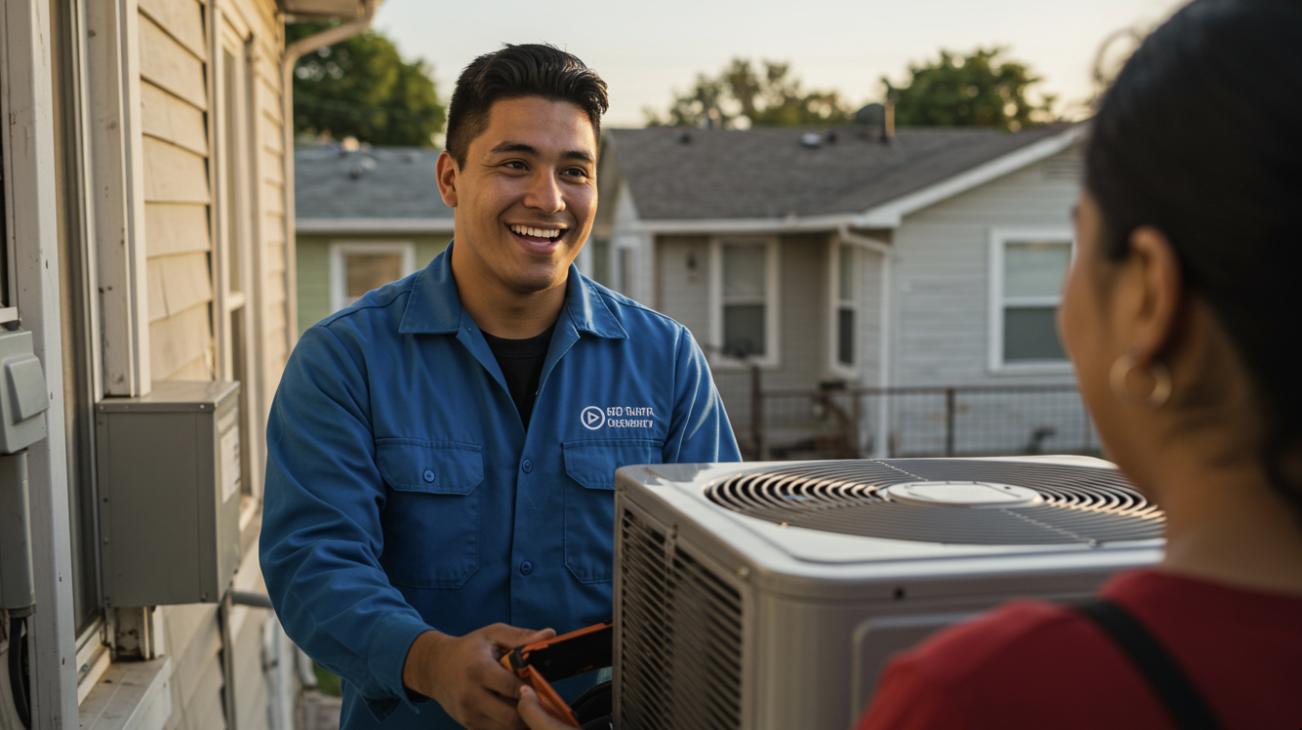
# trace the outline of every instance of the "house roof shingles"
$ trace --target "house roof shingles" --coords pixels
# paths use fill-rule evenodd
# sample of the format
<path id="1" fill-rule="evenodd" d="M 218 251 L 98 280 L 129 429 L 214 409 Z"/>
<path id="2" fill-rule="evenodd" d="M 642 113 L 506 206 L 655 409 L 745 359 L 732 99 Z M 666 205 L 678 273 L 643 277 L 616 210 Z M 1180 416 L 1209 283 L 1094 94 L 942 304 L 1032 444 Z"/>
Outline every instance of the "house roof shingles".
<path id="1" fill-rule="evenodd" d="M 453 219 L 453 210 L 443 203 L 437 187 L 435 164 L 440 151 L 432 149 L 392 147 L 344 152 L 333 146 L 295 149 L 295 210 L 297 219 Z"/>
<path id="2" fill-rule="evenodd" d="M 1066 125 L 1056 124 L 1015 133 L 969 128 L 907 128 L 898 130 L 893 144 L 880 144 L 875 130 L 852 128 L 755 128 L 744 131 L 661 128 L 608 130 L 606 155 L 615 152 L 622 177 L 627 180 L 641 220 L 771 219 L 860 212 L 941 181 L 1066 130 Z M 818 133 L 822 146 L 812 148 L 800 144 L 803 134 Z M 685 132 L 691 141 L 682 142 Z"/>

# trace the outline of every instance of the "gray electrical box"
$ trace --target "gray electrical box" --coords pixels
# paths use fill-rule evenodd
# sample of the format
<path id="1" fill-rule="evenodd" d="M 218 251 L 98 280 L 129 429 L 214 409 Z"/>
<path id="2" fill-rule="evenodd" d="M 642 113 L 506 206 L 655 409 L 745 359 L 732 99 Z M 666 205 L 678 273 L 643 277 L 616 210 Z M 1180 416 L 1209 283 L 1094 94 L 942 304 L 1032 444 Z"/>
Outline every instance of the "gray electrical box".
<path id="1" fill-rule="evenodd" d="M 240 451 L 238 382 L 167 381 L 154 383 L 152 393 L 142 397 L 105 399 L 96 405 L 97 457 L 103 587 L 107 604 L 114 606 L 145 606 L 219 601 L 229 586 L 239 563 Z"/>

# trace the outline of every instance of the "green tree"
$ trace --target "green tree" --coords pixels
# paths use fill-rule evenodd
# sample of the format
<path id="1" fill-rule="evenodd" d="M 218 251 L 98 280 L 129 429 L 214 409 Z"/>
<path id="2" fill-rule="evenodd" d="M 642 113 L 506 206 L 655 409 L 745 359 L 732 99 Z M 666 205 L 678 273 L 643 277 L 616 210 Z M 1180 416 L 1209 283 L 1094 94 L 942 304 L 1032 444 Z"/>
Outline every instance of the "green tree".
<path id="1" fill-rule="evenodd" d="M 848 121 L 852 112 L 836 91 L 805 90 L 800 81 L 792 76 L 789 64 L 763 60 L 758 69 L 747 59 L 736 58 L 717 76 L 698 75 L 693 88 L 685 94 L 677 96 L 664 117 L 649 109 L 645 110 L 648 126 L 702 126 L 708 118 L 713 125 L 728 128 L 740 126 L 783 126 L 840 124 Z"/>
<path id="2" fill-rule="evenodd" d="M 883 76 L 888 98 L 895 103 L 895 121 L 898 126 L 981 126 L 1013 131 L 1048 121 L 1055 96 L 1045 95 L 1041 104 L 1033 104 L 1027 98 L 1027 89 L 1040 81 L 1023 63 L 1002 58 L 1007 49 L 995 47 L 987 49 L 978 48 L 969 54 L 961 55 L 945 50 L 940 51 L 938 60 L 908 67 L 911 79 L 905 86 L 895 87 Z"/>
<path id="3" fill-rule="evenodd" d="M 433 136 L 444 129 L 446 110 L 438 98 L 429 67 L 422 61 L 404 62 L 392 42 L 378 31 L 368 30 L 363 33 L 305 56 L 297 62 L 294 73 L 294 133 L 315 136 L 328 131 L 335 139 L 350 136 L 375 145 L 433 147 Z M 286 25 L 287 44 L 320 32 L 336 24 L 331 22 L 305 22 Z"/>

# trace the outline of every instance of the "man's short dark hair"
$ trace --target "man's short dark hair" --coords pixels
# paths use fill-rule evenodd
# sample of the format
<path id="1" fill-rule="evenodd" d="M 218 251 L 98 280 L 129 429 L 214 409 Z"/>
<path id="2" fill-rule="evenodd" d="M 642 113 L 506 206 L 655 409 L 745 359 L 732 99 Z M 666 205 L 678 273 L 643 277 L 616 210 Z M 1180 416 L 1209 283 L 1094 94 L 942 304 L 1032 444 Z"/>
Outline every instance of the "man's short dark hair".
<path id="1" fill-rule="evenodd" d="M 491 107 L 496 101 L 533 96 L 574 104 L 589 116 L 596 138 L 600 140 L 600 119 L 608 107 L 607 85 L 599 76 L 574 55 L 547 44 L 507 44 L 501 50 L 480 56 L 467 66 L 458 79 L 450 104 L 447 120 L 446 147 L 459 166 L 464 167 L 469 146 L 488 126 Z"/>

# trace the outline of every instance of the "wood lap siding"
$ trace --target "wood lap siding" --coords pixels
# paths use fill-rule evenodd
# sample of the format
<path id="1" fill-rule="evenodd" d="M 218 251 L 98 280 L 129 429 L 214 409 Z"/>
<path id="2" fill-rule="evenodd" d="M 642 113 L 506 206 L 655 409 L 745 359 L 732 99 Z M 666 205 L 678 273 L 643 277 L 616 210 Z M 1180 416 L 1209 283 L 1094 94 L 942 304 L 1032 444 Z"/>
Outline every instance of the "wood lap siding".
<path id="1" fill-rule="evenodd" d="M 215 4 L 196 0 L 138 0 L 140 61 L 140 144 L 142 163 L 150 360 L 153 380 L 212 380 L 217 352 L 213 329 L 213 311 L 218 303 L 214 275 L 214 224 L 223 213 L 213 179 L 223 140 L 214 138 L 211 92 L 223 88 L 214 74 L 213 20 L 250 43 L 246 92 L 247 159 L 250 247 L 244 264 L 251 275 L 245 301 L 246 325 L 253 331 L 253 355 L 259 372 L 253 382 L 266 393 L 258 409 L 268 407 L 288 355 L 286 258 L 284 149 L 279 60 L 283 51 L 283 32 L 275 0 L 220 0 Z M 217 730 L 228 726 L 224 705 L 223 647 L 217 606 L 208 604 L 161 606 L 165 652 L 172 660 L 171 712 L 164 726 L 168 730 Z M 225 648 L 234 659 L 236 712 L 241 730 L 263 730 L 270 722 L 268 689 L 261 650 L 266 611 L 238 608 L 233 647 Z M 257 572 L 256 553 L 246 559 L 237 581 Z M 259 580 L 254 589 L 265 591 Z"/>
<path id="2" fill-rule="evenodd" d="M 212 195 L 210 187 L 206 33 L 203 7 L 194 0 L 140 0 L 141 112 L 151 353 L 151 369 L 154 379 L 210 379 L 212 336 L 209 306 L 213 298 L 211 263 L 212 244 L 210 222 Z"/>

